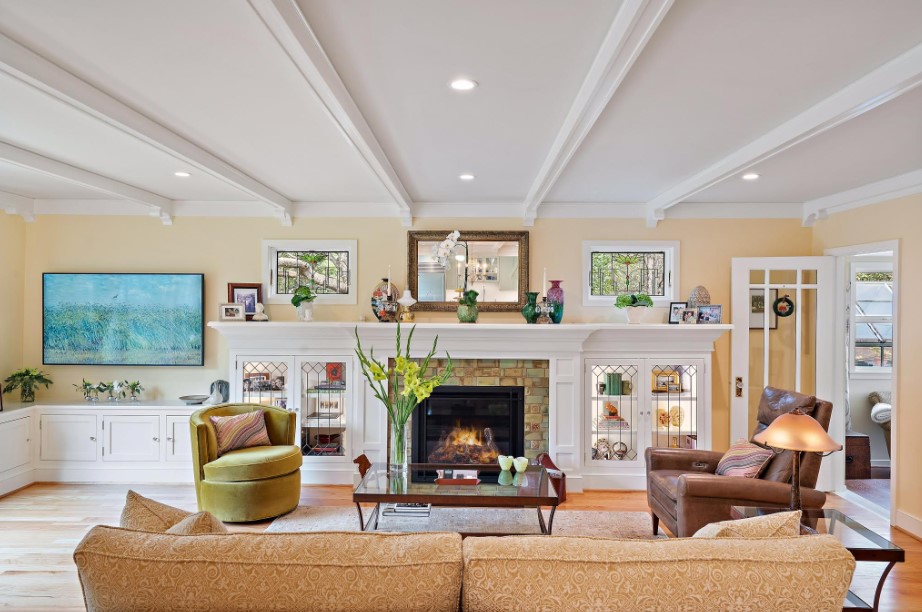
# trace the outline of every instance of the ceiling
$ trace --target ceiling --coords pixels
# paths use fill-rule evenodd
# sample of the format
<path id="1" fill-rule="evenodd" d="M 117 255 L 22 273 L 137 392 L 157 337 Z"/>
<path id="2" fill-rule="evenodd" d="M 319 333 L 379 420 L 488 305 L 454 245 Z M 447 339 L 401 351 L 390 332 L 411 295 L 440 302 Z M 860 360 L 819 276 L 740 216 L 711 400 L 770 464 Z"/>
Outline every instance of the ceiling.
<path id="1" fill-rule="evenodd" d="M 137 0 L 4 0 L 0 5 L 0 209 L 31 219 L 43 214 L 149 214 L 170 223 L 175 215 L 276 216 L 286 225 L 299 216 L 394 216 L 409 226 L 415 217 L 514 216 L 527 225 L 542 217 L 644 217 L 651 226 L 663 218 L 791 216 L 809 223 L 827 213 L 922 190 L 922 2 L 915 0 L 503 0 Z M 448 85 L 459 76 L 476 80 L 479 87 L 462 93 Z M 746 171 L 761 175 L 754 182 L 740 179 Z"/>

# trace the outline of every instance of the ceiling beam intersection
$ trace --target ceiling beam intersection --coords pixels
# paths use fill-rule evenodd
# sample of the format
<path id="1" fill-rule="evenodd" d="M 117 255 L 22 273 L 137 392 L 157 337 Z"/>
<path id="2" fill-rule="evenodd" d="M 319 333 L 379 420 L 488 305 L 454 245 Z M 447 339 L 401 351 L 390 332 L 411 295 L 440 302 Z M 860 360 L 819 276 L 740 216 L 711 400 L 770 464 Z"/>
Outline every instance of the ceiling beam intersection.
<path id="1" fill-rule="evenodd" d="M 20 216 L 27 222 L 34 222 L 35 218 L 35 200 L 26 197 L 4 191 L 0 191 L 0 206 L 7 214 Z"/>
<path id="2" fill-rule="evenodd" d="M 249 0 L 250 4 L 297 68 L 335 123 L 347 139 L 355 148 L 370 170 L 382 184 L 397 205 L 402 224 L 408 227 L 412 225 L 413 211 L 413 202 L 377 139 L 310 26 L 306 18 L 294 0 Z"/>
<path id="3" fill-rule="evenodd" d="M 282 220 L 284 225 L 291 225 L 292 201 L 177 133 L 149 118 L 120 100 L 90 84 L 10 38 L 0 33 L 0 70 L 110 125 L 147 143 L 189 165 L 240 190 L 269 205 Z"/>
<path id="4" fill-rule="evenodd" d="M 164 225 L 172 225 L 173 201 L 157 194 L 89 171 L 66 163 L 4 142 L 0 142 L 0 160 L 87 188 L 145 205 L 151 210 L 151 215 L 160 218 Z"/>
<path id="5" fill-rule="evenodd" d="M 922 84 L 922 43 L 884 64 L 711 165 L 660 194 L 646 204 L 647 226 L 652 227 L 665 217 L 666 210 L 702 191 L 815 136 L 863 114 Z"/>
<path id="6" fill-rule="evenodd" d="M 524 205 L 524 225 L 533 225 L 540 206 L 624 80 L 626 76 L 672 5 L 674 0 L 625 0 L 619 9 L 584 79 L 557 135 L 526 197 Z"/>

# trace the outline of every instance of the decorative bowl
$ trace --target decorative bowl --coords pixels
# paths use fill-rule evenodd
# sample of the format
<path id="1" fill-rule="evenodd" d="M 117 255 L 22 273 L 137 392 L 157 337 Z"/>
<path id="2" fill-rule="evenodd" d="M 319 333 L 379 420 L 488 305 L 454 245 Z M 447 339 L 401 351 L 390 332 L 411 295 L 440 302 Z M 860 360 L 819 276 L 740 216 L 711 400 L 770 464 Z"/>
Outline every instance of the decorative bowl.
<path id="1" fill-rule="evenodd" d="M 498 463 L 502 471 L 507 471 L 511 469 L 513 465 L 514 459 L 512 456 L 498 455 Z"/>
<path id="2" fill-rule="evenodd" d="M 180 396 L 179 399 L 184 402 L 188 405 L 200 405 L 211 396 L 207 395 L 187 395 L 185 396 Z"/>
<path id="3" fill-rule="evenodd" d="M 528 459 L 524 457 L 518 457 L 513 460 L 513 464 L 515 468 L 516 472 L 522 473 L 527 469 L 528 465 Z"/>

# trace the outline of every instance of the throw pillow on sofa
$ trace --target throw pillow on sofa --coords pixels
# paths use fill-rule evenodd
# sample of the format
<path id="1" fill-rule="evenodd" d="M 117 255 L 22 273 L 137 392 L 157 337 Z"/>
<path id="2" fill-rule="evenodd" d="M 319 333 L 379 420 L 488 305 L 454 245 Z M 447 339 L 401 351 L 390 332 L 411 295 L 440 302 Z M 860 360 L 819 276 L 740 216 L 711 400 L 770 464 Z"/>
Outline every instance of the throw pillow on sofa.
<path id="1" fill-rule="evenodd" d="M 142 496 L 130 489 L 126 496 L 126 502 L 120 517 L 120 527 L 133 530 L 161 533 L 194 513 L 189 512 L 163 504 Z"/>
<path id="2" fill-rule="evenodd" d="M 206 511 L 204 511 L 190 515 L 168 529 L 164 533 L 176 535 L 190 535 L 219 534 L 228 533 L 226 526 L 212 514 Z"/>
<path id="3" fill-rule="evenodd" d="M 739 440 L 728 449 L 718 463 L 715 473 L 719 475 L 736 477 L 757 478 L 767 463 L 774 455 L 773 451 L 744 440 Z"/>
<path id="4" fill-rule="evenodd" d="M 256 446 L 271 446 L 265 422 L 264 412 L 259 410 L 236 415 L 224 417 L 214 415 L 209 418 L 215 430 L 218 448 L 217 453 L 219 457 L 229 451 Z"/>
<path id="5" fill-rule="evenodd" d="M 800 536 L 801 518 L 801 510 L 787 512 L 780 512 L 744 519 L 724 521 L 708 524 L 697 531 L 692 537 L 699 538 L 748 538 Z"/>

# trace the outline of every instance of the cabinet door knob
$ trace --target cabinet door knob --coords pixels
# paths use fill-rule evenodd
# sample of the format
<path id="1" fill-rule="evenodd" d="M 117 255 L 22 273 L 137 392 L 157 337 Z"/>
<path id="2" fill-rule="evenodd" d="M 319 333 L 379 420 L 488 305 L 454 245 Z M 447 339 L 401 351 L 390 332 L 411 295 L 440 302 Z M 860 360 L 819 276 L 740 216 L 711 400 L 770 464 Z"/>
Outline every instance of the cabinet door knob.
<path id="1" fill-rule="evenodd" d="M 173 438 L 168 436 L 166 439 L 168 440 L 166 441 L 172 441 L 173 439 Z"/>
<path id="2" fill-rule="evenodd" d="M 159 438 L 157 437 L 153 437 L 153 441 L 155 442 L 159 441 Z"/>
<path id="3" fill-rule="evenodd" d="M 92 436 L 90 438 L 91 441 L 96 441 L 96 437 Z"/>

